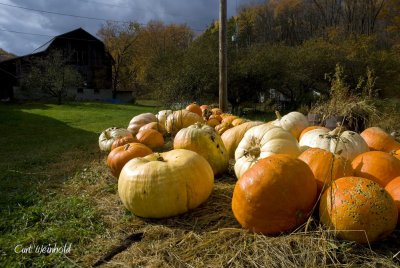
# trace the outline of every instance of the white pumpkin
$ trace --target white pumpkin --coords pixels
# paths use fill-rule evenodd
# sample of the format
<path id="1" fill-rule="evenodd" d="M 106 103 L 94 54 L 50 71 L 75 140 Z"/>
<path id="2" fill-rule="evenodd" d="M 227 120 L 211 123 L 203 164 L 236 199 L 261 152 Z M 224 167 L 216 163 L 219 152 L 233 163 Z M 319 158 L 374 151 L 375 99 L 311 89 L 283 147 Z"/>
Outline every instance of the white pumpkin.
<path id="1" fill-rule="evenodd" d="M 273 124 L 273 125 L 281 127 L 286 130 L 292 133 L 293 136 L 297 139 L 298 139 L 301 133 L 305 128 L 309 126 L 309 124 L 308 120 L 306 116 L 299 112 L 294 111 L 289 113 L 282 117 L 278 111 L 274 112 L 276 113 L 277 119 L 271 123 Z"/>
<path id="2" fill-rule="evenodd" d="M 235 152 L 235 158 L 236 162 L 234 167 L 237 178 L 240 178 L 244 172 L 254 165 L 258 160 L 274 154 L 286 154 L 296 158 L 300 155 L 301 152 L 297 141 L 289 131 L 287 131 L 280 127 L 269 124 L 263 124 L 251 128 L 246 132 L 243 138 L 240 142 Z"/>
<path id="3" fill-rule="evenodd" d="M 105 151 L 107 152 L 111 150 L 112 145 L 115 140 L 126 136 L 132 136 L 132 134 L 127 129 L 114 127 L 110 127 L 102 132 L 99 137 L 99 147 L 101 151 Z"/>
<path id="4" fill-rule="evenodd" d="M 358 155 L 365 152 L 369 151 L 369 147 L 363 138 L 357 133 L 353 131 L 344 131 L 343 132 L 344 128 L 338 127 L 331 131 L 323 129 L 316 129 L 306 132 L 302 137 L 299 143 L 301 150 L 304 151 L 309 148 L 320 148 L 330 152 L 336 155 L 339 155 L 350 161 L 351 161 Z"/>
<path id="5" fill-rule="evenodd" d="M 157 119 L 155 115 L 151 113 L 142 113 L 132 118 L 129 124 L 127 129 L 134 135 L 136 135 L 139 131 L 139 130 L 142 126 L 152 122 L 157 122 Z"/>
<path id="6" fill-rule="evenodd" d="M 195 113 L 189 111 L 185 109 L 181 110 L 178 110 L 168 115 L 167 119 L 165 124 L 167 133 L 176 134 L 180 129 L 185 128 L 198 122 L 203 123 L 204 121 L 202 117 Z"/>
<path id="7" fill-rule="evenodd" d="M 167 117 L 169 117 L 167 116 L 173 113 L 173 111 L 171 110 L 163 110 L 159 111 L 156 115 L 156 117 L 159 123 L 163 129 L 163 132 L 166 132 L 166 128 L 165 126 Z"/>

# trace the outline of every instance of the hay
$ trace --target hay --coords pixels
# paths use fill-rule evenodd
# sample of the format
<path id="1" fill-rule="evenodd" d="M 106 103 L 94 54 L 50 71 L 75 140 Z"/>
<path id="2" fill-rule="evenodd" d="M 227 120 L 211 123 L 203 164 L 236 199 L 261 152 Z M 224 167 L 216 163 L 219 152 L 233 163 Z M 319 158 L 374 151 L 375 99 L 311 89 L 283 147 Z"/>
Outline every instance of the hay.
<path id="1" fill-rule="evenodd" d="M 374 267 L 378 266 L 389 267 L 397 267 L 399 262 L 391 257 L 400 250 L 400 231 L 396 231 L 389 239 L 373 246 L 372 250 L 367 246 L 362 246 L 349 242 L 337 240 L 332 232 L 323 229 L 315 218 L 311 218 L 306 231 L 306 225 L 302 226 L 291 234 L 283 234 L 277 237 L 270 237 L 259 234 L 254 234 L 242 229 L 235 219 L 231 209 L 231 199 L 236 180 L 231 170 L 222 177 L 216 179 L 214 190 L 208 201 L 196 209 L 180 216 L 158 220 L 143 219 L 135 216 L 125 209 L 119 199 L 116 188 L 116 180 L 111 176 L 104 163 L 96 160 L 88 169 L 76 174 L 75 183 L 71 182 L 67 188 L 72 194 L 83 194 L 92 196 L 106 226 L 106 230 L 88 244 L 85 250 L 86 254 L 82 256 L 68 256 L 80 265 L 87 267 L 92 265 L 122 244 L 125 239 L 135 233 L 144 233 L 141 241 L 133 241 L 131 245 L 111 258 L 99 267 L 323 267 L 327 266 L 342 267 Z M 81 181 L 85 177 L 85 183 Z"/>

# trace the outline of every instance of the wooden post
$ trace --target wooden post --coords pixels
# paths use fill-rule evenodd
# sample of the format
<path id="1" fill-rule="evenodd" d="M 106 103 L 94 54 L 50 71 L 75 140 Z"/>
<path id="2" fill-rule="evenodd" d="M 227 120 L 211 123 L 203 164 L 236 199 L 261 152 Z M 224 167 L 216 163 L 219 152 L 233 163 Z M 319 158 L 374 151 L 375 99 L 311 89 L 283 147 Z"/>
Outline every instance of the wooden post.
<path id="1" fill-rule="evenodd" d="M 227 112 L 227 106 L 228 102 L 227 97 L 227 33 L 226 29 L 227 11 L 227 0 L 220 0 L 219 28 L 219 107 L 223 112 Z"/>

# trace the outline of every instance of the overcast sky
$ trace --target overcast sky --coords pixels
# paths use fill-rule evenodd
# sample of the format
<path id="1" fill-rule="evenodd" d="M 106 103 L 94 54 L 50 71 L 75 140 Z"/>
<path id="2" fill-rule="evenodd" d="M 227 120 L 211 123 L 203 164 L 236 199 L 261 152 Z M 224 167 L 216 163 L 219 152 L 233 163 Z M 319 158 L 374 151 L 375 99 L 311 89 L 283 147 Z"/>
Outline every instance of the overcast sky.
<path id="1" fill-rule="evenodd" d="M 28 54 L 55 36 L 80 27 L 95 35 L 105 21 L 95 19 L 126 21 L 137 21 L 141 23 L 146 23 L 151 20 L 159 20 L 169 23 L 186 23 L 195 31 L 200 32 L 210 25 L 213 20 L 218 19 L 219 9 L 219 0 L 0 0 L 0 48 L 20 56 Z M 236 7 L 256 0 L 228 0 L 228 17 L 236 14 Z M 26 9 L 32 9 L 44 11 L 93 18 L 87 19 L 39 12 Z"/>

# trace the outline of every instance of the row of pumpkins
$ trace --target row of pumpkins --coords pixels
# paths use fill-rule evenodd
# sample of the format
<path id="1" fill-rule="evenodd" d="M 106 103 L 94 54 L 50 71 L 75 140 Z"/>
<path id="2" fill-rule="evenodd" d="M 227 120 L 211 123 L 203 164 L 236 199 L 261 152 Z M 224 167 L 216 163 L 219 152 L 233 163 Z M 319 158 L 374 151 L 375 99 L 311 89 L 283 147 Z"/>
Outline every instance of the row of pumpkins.
<path id="1" fill-rule="evenodd" d="M 230 158 L 235 160 L 234 169 L 238 179 L 232 196 L 232 210 L 236 219 L 245 228 L 258 233 L 273 235 L 291 231 L 306 222 L 315 207 L 319 206 L 319 220 L 341 238 L 362 243 L 370 243 L 387 237 L 400 222 L 400 144 L 394 138 L 378 127 L 367 128 L 361 134 L 338 127 L 332 130 L 319 126 L 310 126 L 306 116 L 298 112 L 291 112 L 282 117 L 277 112 L 277 120 L 268 122 L 251 121 L 223 112 L 219 109 L 193 103 L 185 109 L 176 111 L 164 110 L 156 114 L 146 113 L 136 116 L 131 120 L 127 129 L 109 128 L 99 136 L 100 150 L 109 151 L 107 163 L 113 175 L 118 178 L 118 193 L 125 207 L 137 216 L 149 218 L 163 218 L 180 214 L 195 208 L 207 200 L 213 189 L 214 177 L 222 174 L 227 170 Z M 173 150 L 165 144 L 165 137 L 173 137 Z"/>

